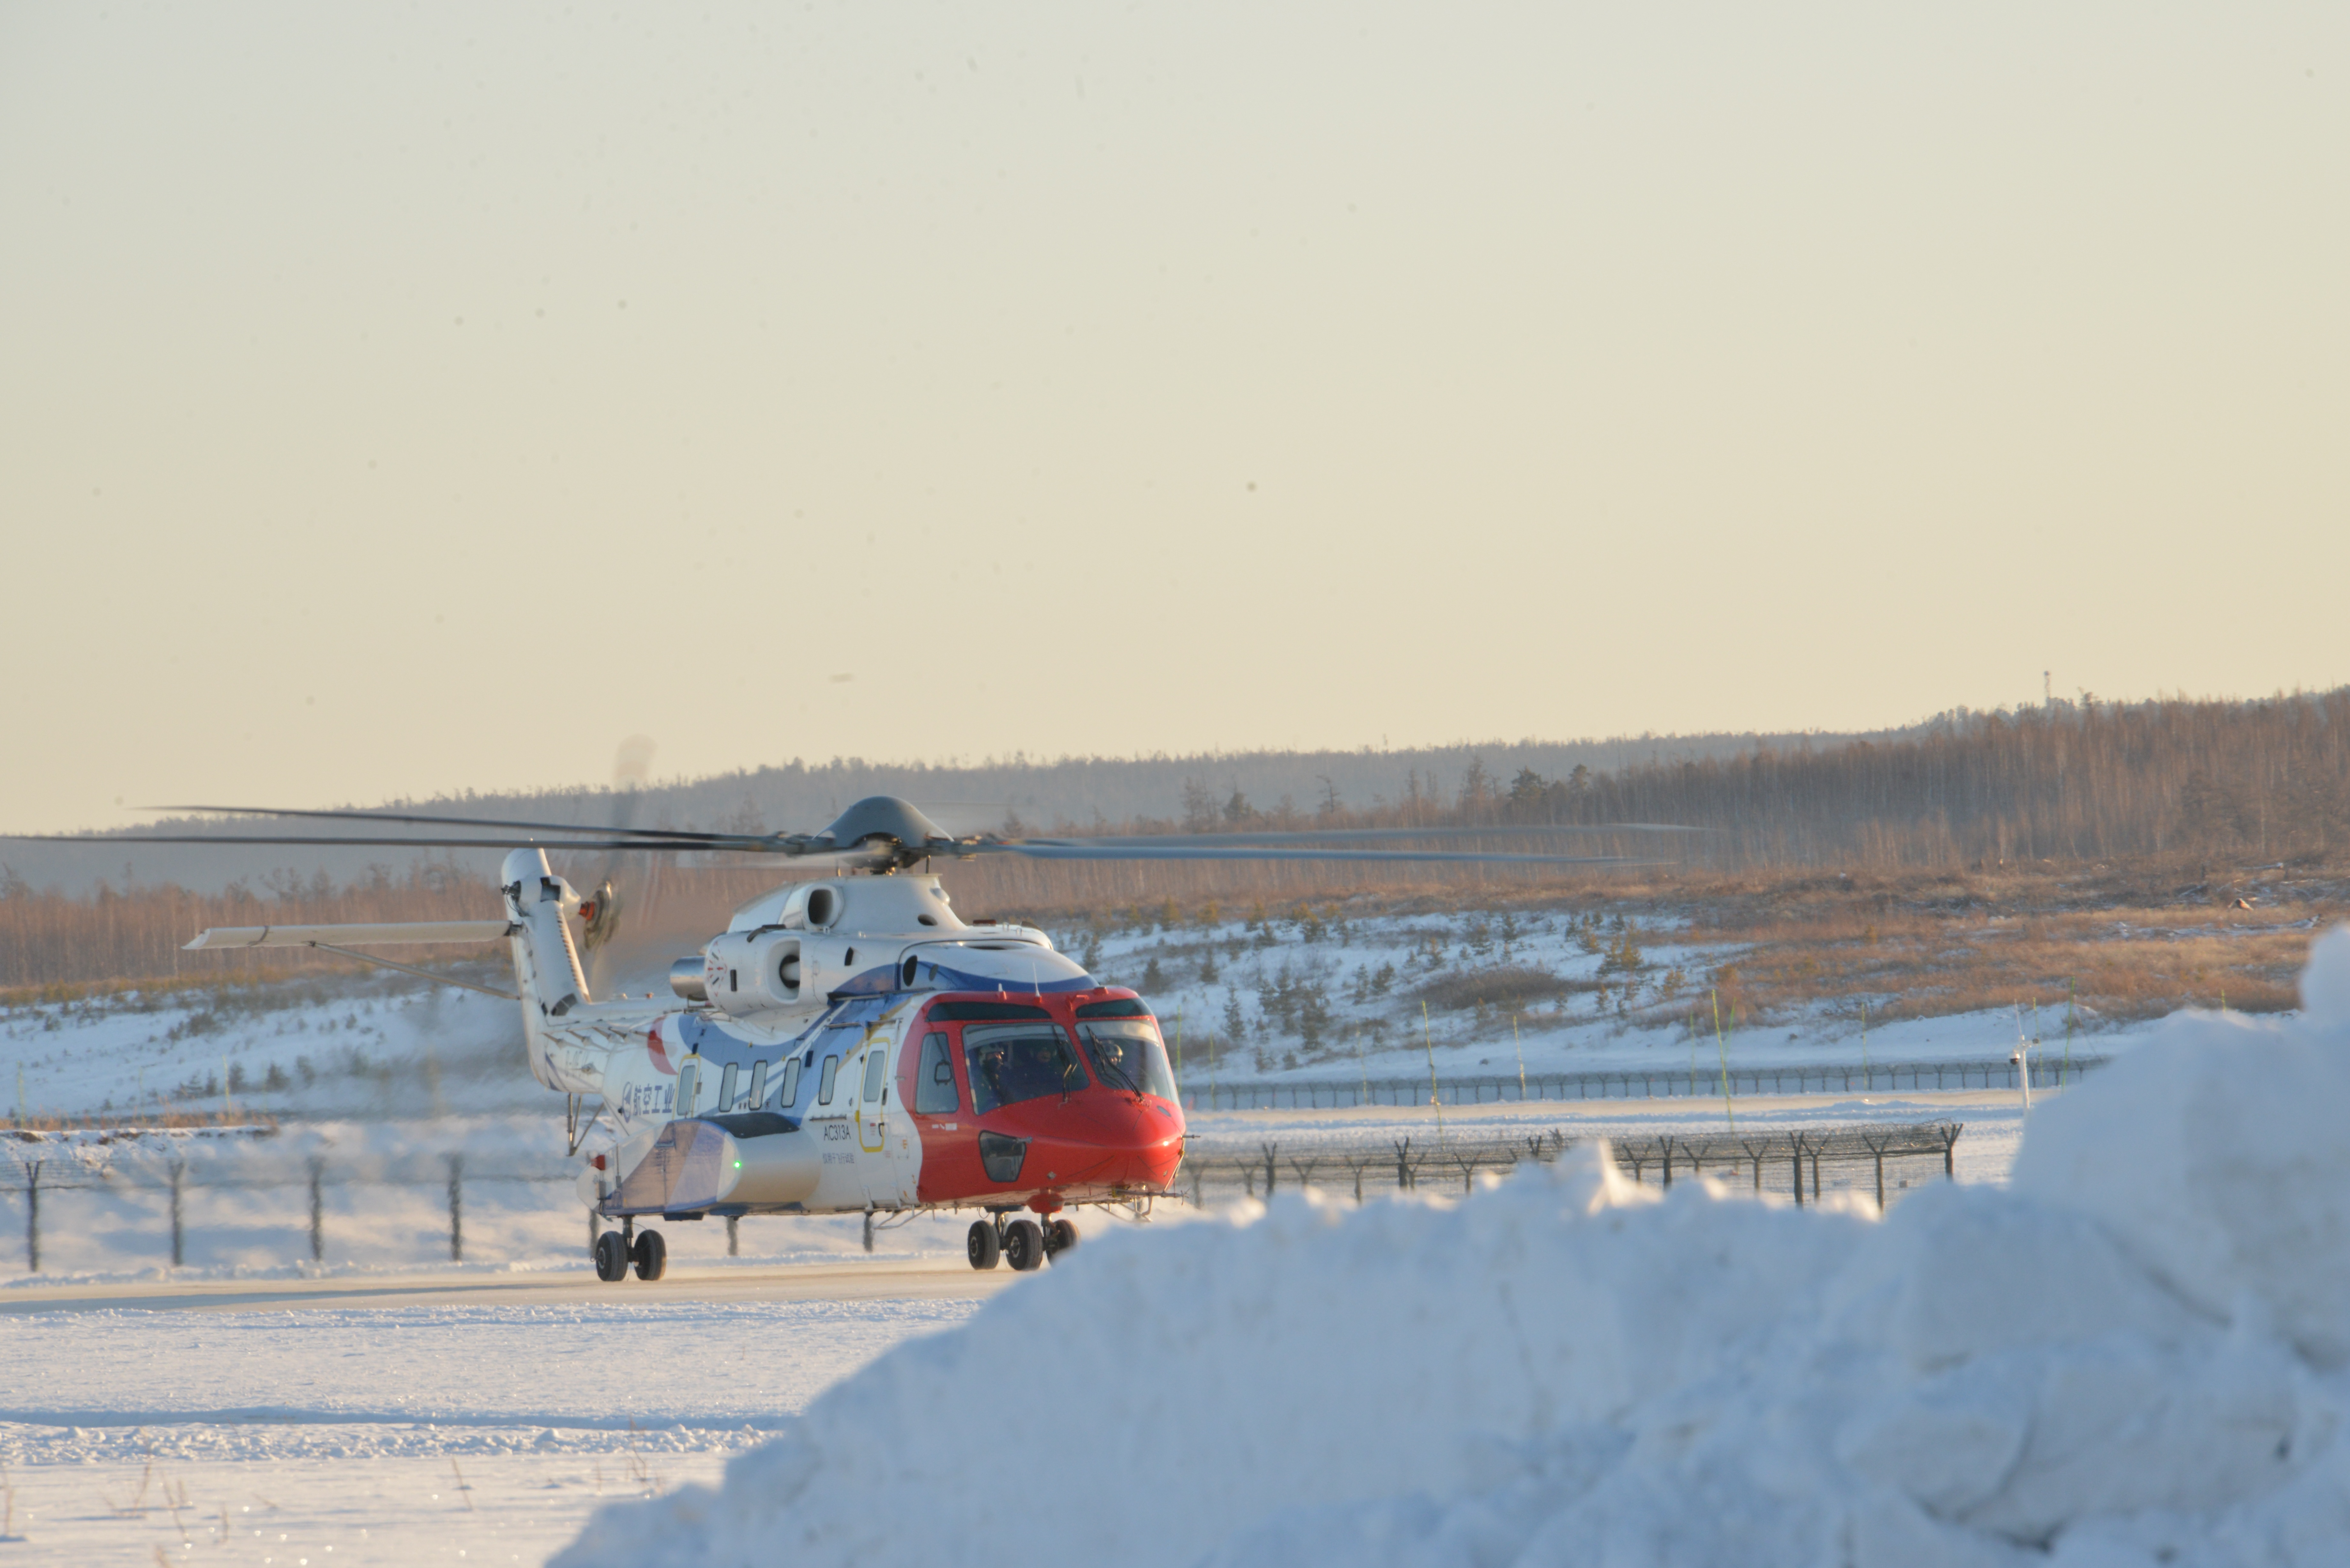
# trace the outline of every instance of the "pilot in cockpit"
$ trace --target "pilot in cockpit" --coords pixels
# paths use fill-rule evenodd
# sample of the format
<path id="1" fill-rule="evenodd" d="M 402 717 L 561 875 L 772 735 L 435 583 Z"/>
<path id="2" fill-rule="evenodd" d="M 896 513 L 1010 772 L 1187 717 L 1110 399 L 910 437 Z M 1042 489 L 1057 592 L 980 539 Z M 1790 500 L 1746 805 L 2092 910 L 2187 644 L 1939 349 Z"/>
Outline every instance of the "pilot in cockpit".
<path id="1" fill-rule="evenodd" d="M 1004 1069 L 1007 1064 L 1006 1050 L 1002 1043 L 991 1043 L 983 1046 L 973 1058 L 972 1066 L 976 1076 L 986 1088 L 988 1103 L 1003 1104 L 1009 1098 L 1004 1082 Z"/>

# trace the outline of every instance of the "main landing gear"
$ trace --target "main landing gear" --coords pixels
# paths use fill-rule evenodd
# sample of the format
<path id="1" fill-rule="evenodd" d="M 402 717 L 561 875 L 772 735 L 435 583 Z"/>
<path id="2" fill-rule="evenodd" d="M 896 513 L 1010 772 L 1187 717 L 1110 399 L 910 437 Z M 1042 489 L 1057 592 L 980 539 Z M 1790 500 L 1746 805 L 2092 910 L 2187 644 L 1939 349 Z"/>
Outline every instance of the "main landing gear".
<path id="1" fill-rule="evenodd" d="M 1041 1227 L 1035 1220 L 1024 1219 L 1013 1220 L 1000 1213 L 972 1223 L 967 1236 L 967 1257 L 974 1270 L 993 1270 L 1002 1259 L 1017 1272 L 1031 1272 L 1078 1244 L 1078 1231 L 1067 1219 L 1055 1218 Z"/>
<path id="2" fill-rule="evenodd" d="M 598 1278 L 608 1283 L 623 1280 L 633 1268 L 639 1279 L 647 1282 L 660 1281 L 665 1272 L 666 1244 L 659 1231 L 649 1229 L 636 1233 L 632 1242 L 619 1231 L 606 1231 L 598 1236 L 592 1252 Z"/>

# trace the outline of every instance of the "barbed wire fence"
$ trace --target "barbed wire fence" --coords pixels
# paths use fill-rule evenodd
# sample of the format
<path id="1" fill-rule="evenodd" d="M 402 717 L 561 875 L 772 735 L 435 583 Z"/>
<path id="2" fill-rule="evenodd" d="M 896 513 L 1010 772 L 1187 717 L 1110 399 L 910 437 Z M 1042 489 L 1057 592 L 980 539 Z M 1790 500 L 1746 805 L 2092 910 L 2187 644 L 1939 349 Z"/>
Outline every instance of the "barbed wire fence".
<path id="1" fill-rule="evenodd" d="M 74 1190 L 147 1200 L 168 1229 L 171 1266 L 185 1267 L 190 1230 L 187 1215 L 190 1192 L 299 1192 L 307 1199 L 307 1239 L 310 1262 L 324 1263 L 328 1246 L 328 1191 L 336 1189 L 440 1189 L 445 1198 L 449 1256 L 453 1262 L 464 1262 L 464 1201 L 468 1185 L 572 1186 L 577 1172 L 548 1165 L 481 1168 L 460 1150 L 424 1155 L 405 1171 L 379 1158 L 339 1164 L 318 1153 L 214 1162 L 201 1157 L 218 1150 L 220 1139 L 188 1147 L 161 1136 L 146 1140 L 162 1147 L 136 1147 L 141 1136 L 134 1130 L 92 1138 L 20 1133 L 0 1139 L 0 1193 L 14 1191 L 25 1199 L 25 1269 L 33 1274 L 42 1272 L 43 1197 Z M 224 1133 L 254 1132 L 253 1144 L 268 1136 L 258 1129 L 228 1128 Z M 114 1146 L 134 1144 L 128 1155 Z"/>
<path id="2" fill-rule="evenodd" d="M 1196 1206 L 1224 1196 L 1268 1196 L 1291 1184 L 1348 1191 L 1359 1201 L 1381 1191 L 1472 1190 L 1481 1172 L 1507 1177 L 1529 1161 L 1550 1165 L 1576 1144 L 1604 1138 L 1618 1168 L 1637 1182 L 1669 1189 L 1677 1180 L 1703 1176 L 1814 1202 L 1827 1190 L 1871 1190 L 1881 1210 L 1892 1194 L 1935 1175 L 1955 1180 L 1955 1150 L 1962 1122 L 1850 1125 L 1768 1132 L 1677 1133 L 1541 1130 L 1519 1135 L 1440 1137 L 1409 1135 L 1258 1141 L 1250 1146 L 1191 1143 L 1176 1187 Z M 445 1198 L 450 1260 L 464 1262 L 464 1194 L 469 1184 L 572 1185 L 576 1173 L 553 1164 L 470 1167 L 464 1152 L 448 1151 L 394 1167 L 380 1159 L 340 1164 L 316 1151 L 222 1162 L 189 1158 L 203 1150 L 158 1138 L 159 1147 L 138 1147 L 135 1135 L 95 1139 L 22 1133 L 0 1141 L 0 1192 L 20 1192 L 25 1201 L 26 1272 L 42 1272 L 43 1196 L 92 1190 L 160 1210 L 173 1268 L 186 1265 L 190 1191 L 302 1193 L 310 1262 L 323 1265 L 328 1249 L 328 1191 L 340 1189 L 441 1189 Z M 588 1241 L 599 1223 L 588 1210 Z"/>
<path id="3" fill-rule="evenodd" d="M 1327 1140 L 1261 1140 L 1253 1147 L 1192 1144 L 1177 1180 L 1191 1203 L 1202 1206 L 1217 1194 L 1270 1196 L 1287 1184 L 1350 1191 L 1357 1201 L 1378 1192 L 1430 1189 L 1472 1190 L 1480 1172 L 1507 1177 L 1525 1162 L 1554 1163 L 1571 1147 L 1604 1138 L 1619 1169 L 1639 1183 L 1670 1188 L 1676 1179 L 1709 1176 L 1762 1192 L 1791 1194 L 1798 1204 L 1818 1200 L 1825 1190 L 1870 1189 L 1881 1210 L 1889 1195 L 1934 1177 L 1955 1180 L 1955 1151 L 1964 1123 L 1931 1122 L 1916 1124 L 1862 1124 L 1765 1132 L 1569 1135 L 1558 1128 L 1503 1137 L 1438 1138 L 1391 1136 Z"/>
<path id="4" fill-rule="evenodd" d="M 1578 1072 L 1439 1076 L 1436 1085 L 1445 1106 L 1578 1100 L 1619 1100 L 1852 1093 L 1981 1089 L 2020 1090 L 2019 1069 L 2012 1063 L 1977 1059 L 1894 1064 L 1792 1064 L 1782 1067 L 1734 1067 L 1725 1075 L 1714 1064 L 1686 1072 L 1668 1066 Z M 1365 1105 L 1409 1107 L 1429 1103 L 1429 1076 L 1326 1078 L 1283 1083 L 1201 1084 L 1195 1068 L 1183 1090 L 1187 1106 L 1206 1110 L 1344 1108 Z M 2110 1063 L 2110 1056 L 2077 1055 L 2054 1062 L 2031 1061 L 2029 1071 L 2034 1089 L 2062 1087 Z"/>

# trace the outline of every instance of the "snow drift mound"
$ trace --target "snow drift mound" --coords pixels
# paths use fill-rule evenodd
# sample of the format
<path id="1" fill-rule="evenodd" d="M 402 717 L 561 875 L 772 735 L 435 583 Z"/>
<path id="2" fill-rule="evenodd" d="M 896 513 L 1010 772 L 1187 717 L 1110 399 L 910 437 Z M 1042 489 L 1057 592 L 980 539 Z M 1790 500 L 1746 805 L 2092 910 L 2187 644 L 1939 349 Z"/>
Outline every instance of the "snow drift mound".
<path id="1" fill-rule="evenodd" d="M 1793 1211 L 1690 1182 L 1661 1202 L 1590 1150 L 1460 1200 L 1346 1205 L 1307 1195 L 1215 1222 L 1107 1238 L 992 1303 L 962 1330 L 903 1346 L 827 1393 L 782 1438 L 732 1463 L 723 1492 L 700 1489 L 602 1511 L 556 1564 L 1958 1564 L 2337 1563 L 2350 1559 L 2350 931 L 2314 949 L 2298 1020 L 2182 1014 L 2146 1047 L 2036 1114 L 2011 1189 L 1939 1188 L 1913 1196 L 1880 1224 L 1856 1209 Z"/>

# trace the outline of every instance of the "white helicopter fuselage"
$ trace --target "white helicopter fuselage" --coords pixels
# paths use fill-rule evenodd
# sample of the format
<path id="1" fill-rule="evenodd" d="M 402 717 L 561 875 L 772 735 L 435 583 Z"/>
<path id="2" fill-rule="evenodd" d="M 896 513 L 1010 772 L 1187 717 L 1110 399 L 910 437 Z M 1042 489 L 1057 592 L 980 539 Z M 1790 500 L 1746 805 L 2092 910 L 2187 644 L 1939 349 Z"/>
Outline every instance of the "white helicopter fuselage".
<path id="1" fill-rule="evenodd" d="M 501 870 L 502 920 L 207 929 L 190 947 L 313 947 L 366 958 L 361 946 L 506 940 L 512 960 L 530 1071 L 540 1084 L 570 1098 L 573 1152 L 586 1154 L 577 1190 L 597 1214 L 617 1219 L 888 1210 L 972 1204 L 1000 1216 L 1024 1206 L 1047 1216 L 1070 1204 L 1133 1201 L 1167 1189 L 1181 1157 L 1185 1123 L 1155 1021 L 1134 992 L 1101 985 L 1032 926 L 961 920 L 933 876 L 868 875 L 785 886 L 743 907 L 698 957 L 671 966 L 671 997 L 592 997 L 578 956 L 586 907 L 535 847 L 510 852 Z"/>
<path id="2" fill-rule="evenodd" d="M 940 1069 L 937 1086 L 962 1113 L 917 1115 L 911 1047 L 931 1003 L 941 995 L 993 995 L 1042 1018 L 1041 1003 L 1108 992 L 1033 927 L 962 921 L 935 877 L 868 877 L 784 887 L 743 907 L 702 956 L 671 971 L 677 1000 L 588 1000 L 571 925 L 579 899 L 536 851 L 515 851 L 502 878 L 532 1074 L 546 1086 L 599 1105 L 614 1147 L 594 1155 L 580 1179 L 582 1199 L 613 1215 L 892 1210 L 941 1201 L 942 1145 L 967 1145 L 975 1124 L 971 1081 L 959 1062 Z M 995 1207 L 1012 1207 L 1049 1189 L 1082 1187 L 1084 1172 L 1046 1168 L 983 1196 Z M 1180 1148 L 1180 1114 L 1167 1106 L 1164 1140 Z"/>

